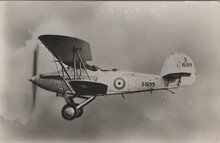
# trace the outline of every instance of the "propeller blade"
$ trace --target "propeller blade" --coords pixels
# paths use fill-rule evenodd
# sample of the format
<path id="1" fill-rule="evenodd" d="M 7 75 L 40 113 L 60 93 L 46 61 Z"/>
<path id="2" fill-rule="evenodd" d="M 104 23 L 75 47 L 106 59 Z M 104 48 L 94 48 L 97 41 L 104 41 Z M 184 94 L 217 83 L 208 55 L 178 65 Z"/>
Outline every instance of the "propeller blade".
<path id="1" fill-rule="evenodd" d="M 35 50 L 34 51 L 34 57 L 33 68 L 33 72 L 32 76 L 35 76 L 37 73 L 37 67 L 38 55 L 39 45 L 37 45 Z"/>
<path id="2" fill-rule="evenodd" d="M 38 43 L 34 51 L 34 55 L 33 66 L 33 70 L 32 77 L 33 75 L 32 79 L 36 77 L 33 77 L 37 75 L 37 71 L 38 57 L 39 46 Z M 33 98 L 32 103 L 32 113 L 35 107 L 36 100 L 37 86 L 36 85 L 32 83 Z"/>
<path id="3" fill-rule="evenodd" d="M 32 105 L 32 113 L 35 108 L 36 98 L 36 96 L 37 86 L 33 84 L 32 85 L 33 94 Z"/>

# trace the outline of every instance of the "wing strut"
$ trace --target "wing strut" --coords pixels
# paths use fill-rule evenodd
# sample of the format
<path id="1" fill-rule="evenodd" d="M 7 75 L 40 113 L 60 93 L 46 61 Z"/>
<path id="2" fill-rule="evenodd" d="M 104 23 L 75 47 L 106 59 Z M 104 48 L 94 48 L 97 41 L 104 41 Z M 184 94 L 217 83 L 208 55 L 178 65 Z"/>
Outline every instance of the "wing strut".
<path id="1" fill-rule="evenodd" d="M 55 56 L 58 60 L 58 62 L 59 62 L 61 66 L 63 71 L 65 72 L 69 79 L 70 81 L 71 79 L 70 75 L 69 75 L 61 61 L 57 55 L 55 51 L 53 51 L 53 52 Z M 69 89 L 72 95 L 74 96 L 74 91 L 70 85 L 65 79 L 64 76 L 60 76 L 66 85 Z"/>
<path id="2" fill-rule="evenodd" d="M 85 64 L 84 64 L 80 55 L 78 51 L 78 49 L 76 49 L 76 53 L 78 57 L 80 60 L 80 64 L 82 64 L 83 67 L 89 79 L 91 80 L 91 79 L 86 69 Z M 81 67 L 82 66 L 80 66 L 80 67 Z M 80 70 L 81 70 L 81 69 L 80 68 Z"/>
<path id="3" fill-rule="evenodd" d="M 78 51 L 79 49 L 80 48 L 76 48 L 74 49 L 73 47 L 73 61 L 74 75 L 74 79 L 76 79 L 78 75 L 76 61 L 76 57 L 78 57 L 80 61 L 79 63 L 80 65 L 79 64 L 80 70 L 80 76 L 82 71 L 82 68 L 81 66 L 83 66 L 83 68 L 85 71 L 90 81 L 91 79 L 88 73 L 84 63 Z M 63 70 L 66 74 L 69 80 L 71 80 L 71 77 L 67 71 L 59 57 L 54 50 L 50 52 L 54 52 L 53 53 L 58 60 L 58 61 L 60 64 L 62 68 L 62 72 Z M 67 82 L 65 78 L 63 77 L 65 76 L 61 76 L 62 79 L 66 85 L 69 89 L 72 95 L 76 94 L 75 93 L 73 89 L 69 83 L 70 82 Z"/>
<path id="4" fill-rule="evenodd" d="M 60 59 L 57 55 L 55 51 L 53 51 L 53 52 L 55 56 L 58 60 L 58 61 L 60 64 L 62 68 L 68 77 L 70 81 L 71 79 L 71 78 L 67 71 L 66 70 Z"/>
<path id="5" fill-rule="evenodd" d="M 76 53 L 73 47 L 73 61 L 74 75 L 74 79 L 76 79 L 76 75 L 78 75 L 75 73 L 77 72 L 76 68 L 77 70 L 76 65 Z"/>

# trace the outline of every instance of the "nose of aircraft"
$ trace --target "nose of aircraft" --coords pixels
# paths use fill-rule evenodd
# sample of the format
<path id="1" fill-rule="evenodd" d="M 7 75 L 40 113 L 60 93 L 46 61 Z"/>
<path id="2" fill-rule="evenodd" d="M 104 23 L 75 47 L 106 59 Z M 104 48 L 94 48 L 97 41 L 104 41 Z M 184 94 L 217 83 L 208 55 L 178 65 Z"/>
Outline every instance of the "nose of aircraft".
<path id="1" fill-rule="evenodd" d="M 28 80 L 35 84 L 36 82 L 36 76 L 34 76 L 30 79 Z"/>

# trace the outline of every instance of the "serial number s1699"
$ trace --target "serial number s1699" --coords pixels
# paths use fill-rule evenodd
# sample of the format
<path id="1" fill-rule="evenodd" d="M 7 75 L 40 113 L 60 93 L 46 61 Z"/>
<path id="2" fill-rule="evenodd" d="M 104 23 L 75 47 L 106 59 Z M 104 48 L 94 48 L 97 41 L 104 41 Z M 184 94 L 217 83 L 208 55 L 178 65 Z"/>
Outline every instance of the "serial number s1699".
<path id="1" fill-rule="evenodd" d="M 184 62 L 186 63 L 182 63 L 182 67 L 192 67 L 192 63 L 188 62 Z"/>
<path id="2" fill-rule="evenodd" d="M 141 85 L 142 83 L 142 87 L 154 87 L 155 86 L 155 82 L 142 82 Z"/>

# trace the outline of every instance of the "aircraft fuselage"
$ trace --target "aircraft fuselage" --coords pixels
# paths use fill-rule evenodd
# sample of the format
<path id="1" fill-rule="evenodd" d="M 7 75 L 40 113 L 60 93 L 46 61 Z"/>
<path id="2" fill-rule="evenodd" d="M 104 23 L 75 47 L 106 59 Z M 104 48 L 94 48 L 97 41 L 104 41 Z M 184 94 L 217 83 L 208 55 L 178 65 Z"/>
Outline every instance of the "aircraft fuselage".
<path id="1" fill-rule="evenodd" d="M 132 72 L 116 71 L 111 70 L 107 71 L 103 71 L 99 70 L 95 71 L 87 70 L 89 75 L 90 75 L 91 80 L 100 83 L 106 84 L 108 87 L 106 95 L 110 95 L 128 93 L 147 91 L 155 90 L 159 89 L 163 89 L 167 88 L 167 87 L 163 78 L 159 75 L 148 74 Z M 31 81 L 38 86 L 44 89 L 54 92 L 62 94 L 66 94 L 70 93 L 69 89 L 68 88 L 62 79 L 59 75 L 58 72 L 52 72 L 50 73 L 37 75 L 32 78 Z M 86 76 L 86 73 L 82 72 L 83 73 L 78 73 L 75 79 L 74 78 L 74 70 L 72 69 L 67 69 L 67 71 L 71 77 L 71 80 L 82 80 L 89 81 L 88 76 Z M 67 76 L 63 75 L 66 80 L 66 81 L 70 81 Z M 174 88 L 177 84 L 172 84 Z M 169 89 L 172 86 L 172 85 L 169 85 Z"/>

